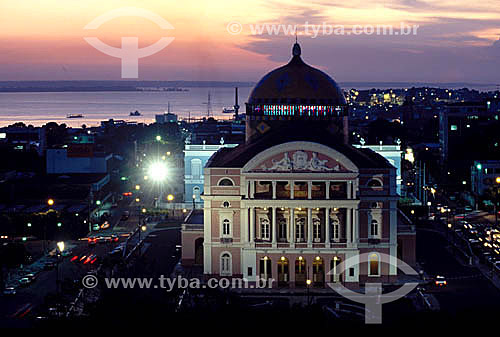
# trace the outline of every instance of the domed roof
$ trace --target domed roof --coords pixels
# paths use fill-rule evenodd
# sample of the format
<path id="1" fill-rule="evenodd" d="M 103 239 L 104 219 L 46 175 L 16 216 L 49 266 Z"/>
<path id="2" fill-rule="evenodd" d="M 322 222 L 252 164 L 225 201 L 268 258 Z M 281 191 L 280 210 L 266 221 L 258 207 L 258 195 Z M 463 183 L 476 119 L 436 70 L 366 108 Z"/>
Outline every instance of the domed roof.
<path id="1" fill-rule="evenodd" d="M 257 84 L 252 91 L 249 97 L 248 104 L 309 104 L 332 105 L 346 105 L 345 98 L 340 88 L 334 80 L 325 73 L 317 69 L 306 64 L 300 57 L 301 53 L 300 45 L 296 42 L 293 47 L 292 58 L 289 63 L 266 74 Z"/>

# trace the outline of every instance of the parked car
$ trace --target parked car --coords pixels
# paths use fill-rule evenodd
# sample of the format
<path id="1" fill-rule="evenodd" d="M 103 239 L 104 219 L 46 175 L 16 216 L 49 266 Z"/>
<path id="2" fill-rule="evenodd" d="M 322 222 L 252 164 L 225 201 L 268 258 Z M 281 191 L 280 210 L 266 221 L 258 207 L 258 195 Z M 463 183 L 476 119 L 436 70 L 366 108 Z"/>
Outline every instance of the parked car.
<path id="1" fill-rule="evenodd" d="M 37 275 L 33 273 L 29 273 L 25 275 L 25 277 L 30 279 L 31 281 L 35 281 L 37 276 Z"/>
<path id="2" fill-rule="evenodd" d="M 27 277 L 22 277 L 24 278 L 19 279 L 19 282 L 21 286 L 26 286 L 32 283 L 32 280 L 31 279 Z"/>
<path id="3" fill-rule="evenodd" d="M 3 295 L 8 296 L 12 296 L 16 294 L 16 289 L 13 287 L 8 287 L 4 289 L 3 294 Z"/>

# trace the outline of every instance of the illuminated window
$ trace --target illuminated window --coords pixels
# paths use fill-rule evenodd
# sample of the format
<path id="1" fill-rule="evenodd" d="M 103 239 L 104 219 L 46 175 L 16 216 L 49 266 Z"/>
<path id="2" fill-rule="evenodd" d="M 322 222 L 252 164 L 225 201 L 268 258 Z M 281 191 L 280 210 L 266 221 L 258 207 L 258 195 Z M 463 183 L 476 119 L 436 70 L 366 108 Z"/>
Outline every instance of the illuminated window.
<path id="1" fill-rule="evenodd" d="M 378 276 L 380 275 L 379 270 L 379 258 L 377 254 L 374 253 L 370 255 L 369 260 L 369 276 Z"/>
<path id="2" fill-rule="evenodd" d="M 451 125 L 450 130 L 452 131 L 456 131 L 457 129 L 457 125 Z"/>

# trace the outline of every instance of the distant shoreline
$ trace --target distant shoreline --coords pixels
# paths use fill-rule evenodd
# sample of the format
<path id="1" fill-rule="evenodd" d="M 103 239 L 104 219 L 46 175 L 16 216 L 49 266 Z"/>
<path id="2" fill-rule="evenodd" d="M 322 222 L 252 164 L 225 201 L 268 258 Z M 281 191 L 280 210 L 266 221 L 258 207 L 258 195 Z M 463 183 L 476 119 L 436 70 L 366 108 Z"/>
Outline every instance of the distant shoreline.
<path id="1" fill-rule="evenodd" d="M 209 88 L 248 87 L 252 87 L 257 83 L 253 82 L 244 82 L 204 81 L 100 81 L 96 80 L 90 81 L 85 80 L 83 81 L 0 81 L 0 93 L 33 92 L 124 92 L 146 91 L 148 92 L 161 91 L 167 91 L 171 88 Z M 486 91 L 493 91 L 500 90 L 500 84 L 466 83 L 437 83 L 415 82 L 339 82 L 340 87 L 344 89 L 355 88 L 360 90 L 379 89 L 398 89 L 416 87 L 430 87 L 454 89 L 458 89 L 467 88 L 471 90 Z"/>

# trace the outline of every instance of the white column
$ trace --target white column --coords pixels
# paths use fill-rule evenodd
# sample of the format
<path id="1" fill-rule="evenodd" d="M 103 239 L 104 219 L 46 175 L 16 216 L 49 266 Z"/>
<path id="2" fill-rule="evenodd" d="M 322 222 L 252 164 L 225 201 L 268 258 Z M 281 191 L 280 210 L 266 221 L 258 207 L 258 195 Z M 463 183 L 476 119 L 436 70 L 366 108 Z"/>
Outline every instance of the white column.
<path id="1" fill-rule="evenodd" d="M 250 198 L 252 199 L 254 198 L 255 188 L 255 181 L 251 180 L 250 183 Z"/>
<path id="2" fill-rule="evenodd" d="M 272 199 L 276 199 L 276 189 L 277 183 L 276 181 L 272 181 Z"/>
<path id="3" fill-rule="evenodd" d="M 351 242 L 351 229 L 352 225 L 351 212 L 351 208 L 347 208 L 347 212 L 346 231 L 346 239 L 348 244 L 352 243 Z"/>
<path id="4" fill-rule="evenodd" d="M 325 208 L 325 244 L 326 248 L 329 248 L 330 246 L 330 208 Z"/>
<path id="5" fill-rule="evenodd" d="M 352 199 L 352 181 L 348 181 L 347 186 L 347 199 Z"/>
<path id="6" fill-rule="evenodd" d="M 307 182 L 308 186 L 308 199 L 312 199 L 312 182 L 310 181 Z"/>
<path id="7" fill-rule="evenodd" d="M 277 241 L 277 228 L 276 223 L 277 225 L 276 212 L 276 207 L 272 207 L 272 224 L 271 228 L 272 241 L 273 245 L 275 245 Z"/>
<path id="8" fill-rule="evenodd" d="M 290 241 L 293 245 L 295 242 L 295 229 L 294 212 L 294 208 L 290 208 L 290 232 L 289 230 L 290 236 Z"/>
<path id="9" fill-rule="evenodd" d="M 339 223 L 338 234 L 337 240 L 340 240 L 341 239 L 343 234 L 344 234 L 344 229 L 343 231 L 342 225 L 343 224 Z M 345 219 L 344 220 L 346 224 L 347 227 L 347 218 Z"/>
<path id="10" fill-rule="evenodd" d="M 355 209 L 353 209 L 353 241 L 354 243 L 358 243 L 359 241 L 359 219 L 358 215 L 359 213 L 357 208 Z"/>
<path id="11" fill-rule="evenodd" d="M 307 208 L 307 240 L 308 246 L 312 246 L 313 238 L 312 218 L 312 208 Z"/>
<path id="12" fill-rule="evenodd" d="M 250 243 L 253 243 L 255 239 L 255 209 L 256 208 L 252 207 L 250 209 Z"/>
<path id="13" fill-rule="evenodd" d="M 290 180 L 289 182 L 290 190 L 290 198 L 293 199 L 294 199 L 294 181 Z"/>
<path id="14" fill-rule="evenodd" d="M 249 215 L 249 209 L 250 208 L 246 207 L 242 210 L 240 217 L 242 220 L 242 230 L 241 228 L 242 236 L 242 242 L 244 243 L 248 243 L 249 241 L 249 232 L 248 234 L 249 228 L 249 223 L 248 219 Z"/>
<path id="15" fill-rule="evenodd" d="M 330 199 L 330 181 L 326 181 L 326 192 L 325 190 L 326 194 L 324 195 L 326 195 L 326 199 Z"/>

